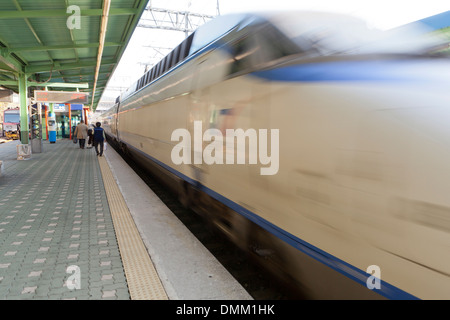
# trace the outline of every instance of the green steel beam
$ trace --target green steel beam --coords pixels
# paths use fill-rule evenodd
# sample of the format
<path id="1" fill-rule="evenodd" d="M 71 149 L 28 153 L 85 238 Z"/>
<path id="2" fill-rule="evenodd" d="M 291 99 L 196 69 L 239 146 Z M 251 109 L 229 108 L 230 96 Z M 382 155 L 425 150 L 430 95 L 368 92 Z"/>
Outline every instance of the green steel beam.
<path id="1" fill-rule="evenodd" d="M 62 64 L 54 63 L 56 64 L 38 65 L 35 66 L 31 65 L 25 67 L 25 73 L 37 73 L 54 71 L 76 69 L 88 67 L 96 67 L 96 60 L 92 60 L 92 61 L 72 63 Z M 114 59 L 108 58 L 110 59 L 102 59 L 102 66 L 114 64 L 118 62 Z"/>
<path id="2" fill-rule="evenodd" d="M 46 83 L 32 82 L 28 82 L 28 86 L 35 86 L 46 87 L 50 87 L 57 88 L 55 87 L 62 88 L 89 88 L 89 84 L 87 83 Z"/>
<path id="3" fill-rule="evenodd" d="M 42 41 L 37 33 L 35 29 L 32 25 L 28 18 L 24 18 L 25 22 L 32 33 L 36 40 L 39 44 L 41 46 L 43 45 Z M 13 0 L 14 3 L 18 11 L 21 12 L 23 11 L 21 6 L 20 5 L 17 1 L 18 0 Z M 54 63 L 54 61 L 49 53 L 50 52 L 46 52 L 51 63 Z"/>
<path id="4" fill-rule="evenodd" d="M 10 80 L 0 80 L 0 85 L 5 86 L 16 86 L 20 83 L 18 81 Z"/>
<path id="5" fill-rule="evenodd" d="M 3 63 L 13 71 L 17 73 L 22 73 L 24 68 L 24 66 L 18 61 L 8 52 L 7 48 L 1 48 L 0 51 L 0 63 Z"/>
<path id="6" fill-rule="evenodd" d="M 27 100 L 26 92 L 29 86 L 37 86 L 75 88 L 85 91 L 89 91 L 88 84 L 70 83 L 65 83 L 61 86 L 60 82 L 48 83 L 41 83 L 26 79 L 32 74 L 45 73 L 54 72 L 53 77 L 54 81 L 59 81 L 62 77 L 62 82 L 68 79 L 74 79 L 74 81 L 88 81 L 78 77 L 87 76 L 93 76 L 94 74 L 89 73 L 90 68 L 94 68 L 96 64 L 96 60 L 87 59 L 71 63 L 63 63 L 63 61 L 50 61 L 45 64 L 34 64 L 24 61 L 20 54 L 24 52 L 33 52 L 57 50 L 65 50 L 87 48 L 98 48 L 98 43 L 47 45 L 43 43 L 39 46 L 25 47 L 25 42 L 22 46 L 13 48 L 7 47 L 0 48 L 0 63 L 4 72 L 13 73 L 20 79 L 16 81 L 11 78 L 0 78 L 0 85 L 11 86 L 17 88 L 20 94 L 21 109 L 26 108 Z M 120 42 L 106 42 L 104 46 L 111 47 L 120 47 L 113 58 L 109 57 L 102 59 L 102 66 L 113 66 L 111 70 L 100 72 L 100 74 L 107 76 L 111 75 L 116 68 L 119 60 L 122 55 L 139 20 L 149 0 L 136 0 L 134 3 L 134 8 L 110 8 L 109 16 L 119 16 L 117 15 L 129 16 L 127 25 L 123 28 L 124 32 Z M 50 18 L 54 17 L 65 18 L 72 16 L 72 12 L 68 12 L 64 9 L 46 10 L 21 10 L 17 0 L 13 0 L 16 4 L 19 10 L 0 11 L 0 19 L 17 19 L 44 18 Z M 104 84 L 109 82 L 109 78 L 105 80 L 99 79 L 99 88 L 101 92 L 96 92 L 92 108 L 94 111 L 106 85 Z M 101 17 L 103 13 L 103 9 L 82 9 L 80 12 L 81 16 Z M 24 123 L 23 115 L 21 115 L 21 120 L 24 124 L 23 129 L 24 129 L 22 143 L 28 143 L 28 118 Z M 71 74 L 58 76 L 58 71 L 71 70 L 77 69 L 82 73 L 73 75 Z M 86 68 L 86 70 L 79 70 L 82 68 Z"/>
<path id="7" fill-rule="evenodd" d="M 87 76 L 94 76 L 94 75 L 93 71 L 92 73 L 87 73 L 69 74 L 65 73 L 63 74 L 64 78 L 82 77 Z M 98 73 L 101 74 L 106 75 L 111 73 L 111 71 L 102 71 Z M 56 76 L 56 78 L 60 77 L 62 76 Z"/>
<path id="8" fill-rule="evenodd" d="M 37 86 L 42 87 L 64 88 L 75 88 L 88 89 L 90 84 L 86 83 L 51 83 L 53 82 L 46 83 L 30 81 L 27 81 L 27 87 Z M 0 85 L 5 86 L 16 86 L 20 85 L 19 81 L 9 80 L 0 80 Z"/>
<path id="9" fill-rule="evenodd" d="M 98 41 L 97 43 L 77 44 L 66 45 L 44 46 L 23 47 L 9 48 L 6 49 L 10 52 L 14 52 L 35 51 L 40 51 L 59 50 L 70 49 L 91 48 L 95 48 L 99 46 L 99 45 Z M 117 42 L 105 42 L 105 46 L 108 47 L 117 46 L 121 46 L 125 43 Z"/>
<path id="10" fill-rule="evenodd" d="M 5 10 L 0 11 L 0 19 L 6 19 L 29 18 L 40 18 L 63 17 L 69 17 L 72 13 L 68 12 L 65 10 L 59 10 L 25 10 L 21 11 Z M 111 8 L 109 15 L 135 15 L 139 13 L 139 9 L 121 8 Z M 103 10 L 101 9 L 80 9 L 80 16 L 102 16 Z"/>

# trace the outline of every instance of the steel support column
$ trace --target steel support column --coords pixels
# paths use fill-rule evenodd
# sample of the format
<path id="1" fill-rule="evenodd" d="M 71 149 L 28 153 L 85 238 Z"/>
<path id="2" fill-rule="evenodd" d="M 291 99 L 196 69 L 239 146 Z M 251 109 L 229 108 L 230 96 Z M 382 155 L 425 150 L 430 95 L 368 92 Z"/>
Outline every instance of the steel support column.
<path id="1" fill-rule="evenodd" d="M 27 83 L 27 78 L 26 74 L 22 73 L 19 76 L 19 89 L 20 111 L 20 138 L 22 144 L 29 144 L 29 124 L 28 107 L 28 103 L 27 90 L 28 92 Z"/>

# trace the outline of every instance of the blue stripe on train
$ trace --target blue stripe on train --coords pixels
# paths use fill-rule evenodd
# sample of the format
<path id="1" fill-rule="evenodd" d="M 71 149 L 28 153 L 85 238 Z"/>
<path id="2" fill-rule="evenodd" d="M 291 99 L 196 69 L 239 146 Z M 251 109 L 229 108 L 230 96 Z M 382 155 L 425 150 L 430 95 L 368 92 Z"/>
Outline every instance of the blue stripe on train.
<path id="1" fill-rule="evenodd" d="M 182 179 L 193 185 L 197 188 L 219 201 L 263 228 L 295 248 L 342 274 L 362 285 L 366 286 L 367 280 L 371 275 L 318 248 L 278 227 L 254 213 L 239 205 L 227 198 L 221 195 L 169 166 L 153 157 L 128 144 L 127 146 Z M 417 300 L 418 298 L 386 282 L 381 280 L 381 289 L 375 289 L 377 293 L 389 299 L 398 300 Z"/>
<path id="2" fill-rule="evenodd" d="M 309 82 L 332 81 L 411 81 L 424 80 L 430 76 L 429 70 L 427 74 L 425 69 L 431 65 L 428 63 L 421 63 L 416 61 L 406 60 L 371 60 L 357 61 L 334 61 L 315 63 L 298 64 L 272 69 L 252 72 L 251 75 L 263 79 L 272 81 L 293 82 Z"/>

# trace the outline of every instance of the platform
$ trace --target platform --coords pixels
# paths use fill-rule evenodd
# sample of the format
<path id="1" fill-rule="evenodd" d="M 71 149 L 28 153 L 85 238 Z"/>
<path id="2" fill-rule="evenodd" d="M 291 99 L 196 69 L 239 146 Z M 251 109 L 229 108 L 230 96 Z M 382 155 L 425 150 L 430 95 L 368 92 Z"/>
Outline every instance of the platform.
<path id="1" fill-rule="evenodd" d="M 0 159 L 3 163 L 0 178 L 0 299 L 59 299 L 182 300 L 247 300 L 252 298 L 184 226 L 121 158 L 111 147 L 107 148 L 103 157 L 97 157 L 93 149 L 80 149 L 69 140 L 58 140 L 55 144 L 43 143 L 44 152 L 31 155 L 31 160 L 17 160 L 16 142 L 0 143 Z"/>

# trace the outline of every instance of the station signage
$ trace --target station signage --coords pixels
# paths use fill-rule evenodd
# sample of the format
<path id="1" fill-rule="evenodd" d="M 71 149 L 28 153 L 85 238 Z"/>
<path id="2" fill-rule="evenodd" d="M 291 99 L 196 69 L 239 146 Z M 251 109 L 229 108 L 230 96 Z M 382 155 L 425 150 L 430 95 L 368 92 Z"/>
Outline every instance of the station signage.
<path id="1" fill-rule="evenodd" d="M 83 110 L 83 107 L 85 107 L 81 104 L 62 104 L 54 103 L 53 105 L 53 109 L 55 113 L 65 113 L 69 112 L 69 106 L 71 111 L 76 111 Z"/>
<path id="2" fill-rule="evenodd" d="M 64 104 L 55 104 L 53 105 L 54 111 L 55 112 L 68 112 L 69 110 L 69 109 L 68 105 Z"/>
<path id="3" fill-rule="evenodd" d="M 36 102 L 59 103 L 68 103 L 87 104 L 89 103 L 88 99 L 89 95 L 88 93 L 77 92 L 59 91 L 43 91 L 35 90 L 34 93 Z"/>

